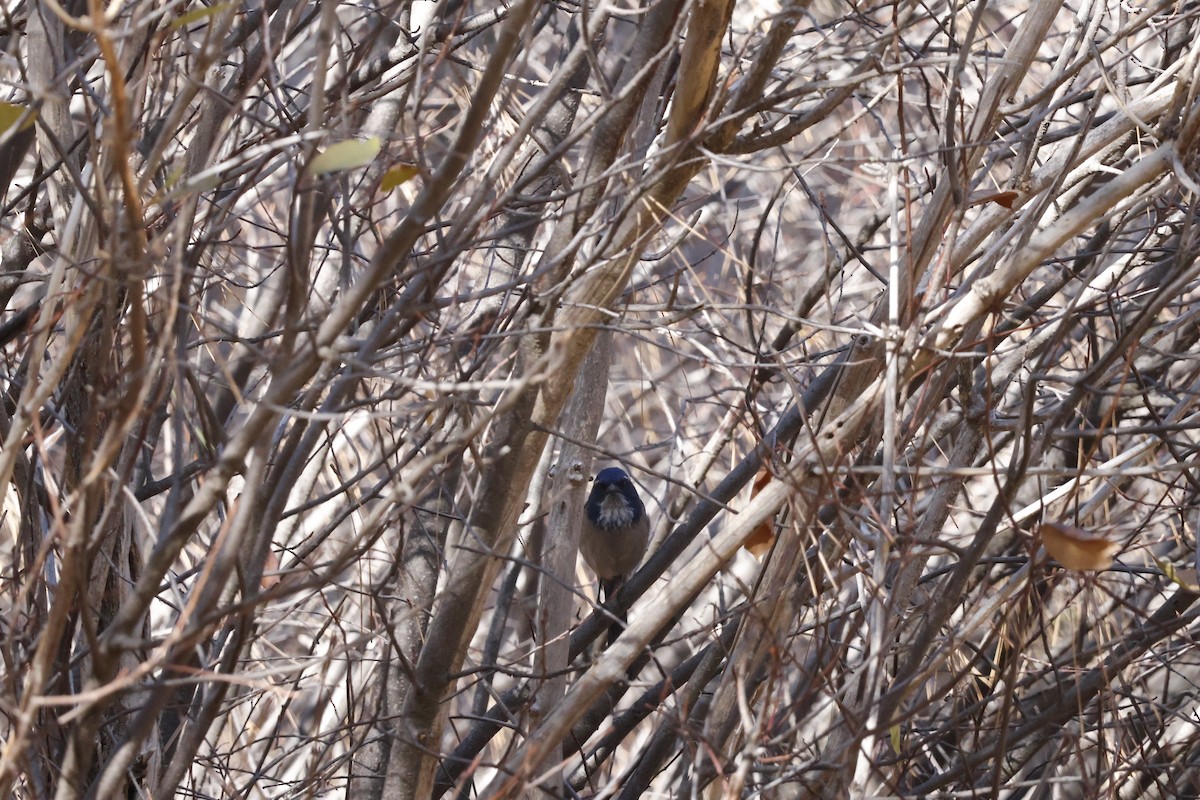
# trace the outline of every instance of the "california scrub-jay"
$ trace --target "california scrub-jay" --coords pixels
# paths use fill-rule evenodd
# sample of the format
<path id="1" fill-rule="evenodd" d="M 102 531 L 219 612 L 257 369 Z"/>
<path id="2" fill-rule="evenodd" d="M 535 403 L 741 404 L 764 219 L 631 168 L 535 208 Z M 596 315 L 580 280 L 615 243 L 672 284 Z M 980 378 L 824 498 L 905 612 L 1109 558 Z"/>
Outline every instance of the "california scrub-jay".
<path id="1" fill-rule="evenodd" d="M 624 581 L 638 566 L 647 546 L 649 537 L 649 523 L 645 508 L 628 474 L 619 468 L 611 467 L 598 472 L 586 504 L 580 542 L 580 550 L 585 561 L 599 579 L 602 602 L 611 599 Z"/>

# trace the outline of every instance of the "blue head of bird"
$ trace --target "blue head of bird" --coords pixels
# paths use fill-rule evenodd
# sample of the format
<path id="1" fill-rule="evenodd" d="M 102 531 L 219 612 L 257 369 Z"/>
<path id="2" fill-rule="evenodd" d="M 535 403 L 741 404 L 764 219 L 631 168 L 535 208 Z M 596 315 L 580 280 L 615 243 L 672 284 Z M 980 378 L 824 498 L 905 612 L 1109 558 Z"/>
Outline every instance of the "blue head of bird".
<path id="1" fill-rule="evenodd" d="M 645 508 L 630 477 L 621 468 L 611 467 L 598 472 L 585 507 L 589 521 L 598 528 L 605 530 L 615 530 L 626 528 L 639 522 L 645 515 Z"/>

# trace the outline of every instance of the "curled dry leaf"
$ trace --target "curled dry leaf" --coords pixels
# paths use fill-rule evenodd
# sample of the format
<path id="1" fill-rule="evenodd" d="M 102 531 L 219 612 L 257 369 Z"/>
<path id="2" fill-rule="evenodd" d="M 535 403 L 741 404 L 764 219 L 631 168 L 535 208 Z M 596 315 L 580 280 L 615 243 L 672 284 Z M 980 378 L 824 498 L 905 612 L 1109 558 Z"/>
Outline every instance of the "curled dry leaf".
<path id="1" fill-rule="evenodd" d="M 989 203 L 994 203 L 1010 210 L 1013 208 L 1015 202 L 1019 196 L 1016 191 L 1008 190 L 969 197 L 968 206 L 974 206 Z"/>
<path id="2" fill-rule="evenodd" d="M 1120 547 L 1120 543 L 1076 527 L 1056 522 L 1043 522 L 1039 527 L 1038 532 L 1043 545 L 1049 554 L 1064 567 L 1071 570 L 1094 571 L 1109 569 Z"/>
<path id="3" fill-rule="evenodd" d="M 754 556 L 760 559 L 769 551 L 774 542 L 775 536 L 773 519 L 769 519 L 759 524 L 746 540 L 743 546 Z M 771 481 L 771 472 L 763 468 L 756 477 L 751 492 L 751 499 L 758 495 Z"/>

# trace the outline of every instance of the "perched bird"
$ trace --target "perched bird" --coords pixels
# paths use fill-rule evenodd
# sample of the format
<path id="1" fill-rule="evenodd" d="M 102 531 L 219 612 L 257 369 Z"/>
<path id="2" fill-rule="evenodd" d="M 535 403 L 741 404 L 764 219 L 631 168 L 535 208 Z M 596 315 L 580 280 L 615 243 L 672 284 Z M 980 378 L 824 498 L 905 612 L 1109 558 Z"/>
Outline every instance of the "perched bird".
<path id="1" fill-rule="evenodd" d="M 580 550 L 585 561 L 599 579 L 602 602 L 611 599 L 623 582 L 637 567 L 647 547 L 649 535 L 649 523 L 645 508 L 629 476 L 621 468 L 611 467 L 598 472 L 586 503 L 580 543 Z"/>

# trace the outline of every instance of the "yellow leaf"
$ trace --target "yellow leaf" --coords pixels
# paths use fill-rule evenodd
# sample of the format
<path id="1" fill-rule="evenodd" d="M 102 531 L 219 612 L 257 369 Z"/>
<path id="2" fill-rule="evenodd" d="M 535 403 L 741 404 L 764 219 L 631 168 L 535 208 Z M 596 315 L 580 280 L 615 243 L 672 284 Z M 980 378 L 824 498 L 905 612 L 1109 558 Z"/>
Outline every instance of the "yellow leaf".
<path id="1" fill-rule="evenodd" d="M 1200 591 L 1200 578 L 1195 568 L 1176 569 L 1170 562 L 1155 558 L 1156 563 L 1166 576 L 1170 580 L 1188 591 L 1196 592 Z"/>
<path id="2" fill-rule="evenodd" d="M 901 739 L 901 729 L 899 724 L 895 724 L 889 728 L 889 737 L 894 753 L 898 754 L 901 753 L 902 740 Z"/>
<path id="3" fill-rule="evenodd" d="M 19 105 L 0 101 L 0 133 L 5 132 L 16 123 L 27 110 L 26 106 Z M 26 129 L 32 125 L 36 119 L 36 113 L 34 111 L 22 126 L 22 130 Z"/>
<path id="4" fill-rule="evenodd" d="M 200 176 L 194 177 L 185 183 L 181 188 L 181 193 L 198 193 L 207 191 L 221 184 L 222 178 L 218 173 L 202 174 Z"/>
<path id="5" fill-rule="evenodd" d="M 390 168 L 382 176 L 381 187 L 382 191 L 388 192 L 406 182 L 421 172 L 416 165 L 400 163 Z"/>
<path id="6" fill-rule="evenodd" d="M 1112 565 L 1114 557 L 1120 548 L 1120 543 L 1086 532 L 1079 528 L 1056 522 L 1044 522 L 1038 528 L 1042 543 L 1049 554 L 1064 567 L 1071 570 L 1092 571 L 1108 569 Z"/>
<path id="7" fill-rule="evenodd" d="M 174 188 L 179 181 L 184 177 L 186 167 L 182 164 L 178 164 L 170 171 L 164 182 L 164 188 L 169 189 Z"/>
<path id="8" fill-rule="evenodd" d="M 371 137 L 364 140 L 354 139 L 342 141 L 329 146 L 325 151 L 313 158 L 310 166 L 312 173 L 317 175 L 364 166 L 372 161 L 381 148 L 381 140 L 377 137 Z"/>
<path id="9" fill-rule="evenodd" d="M 209 17 L 214 16 L 238 5 L 234 2 L 225 2 L 206 7 L 197 8 L 182 15 L 175 19 L 170 23 L 169 28 L 175 30 L 184 28 Z"/>

